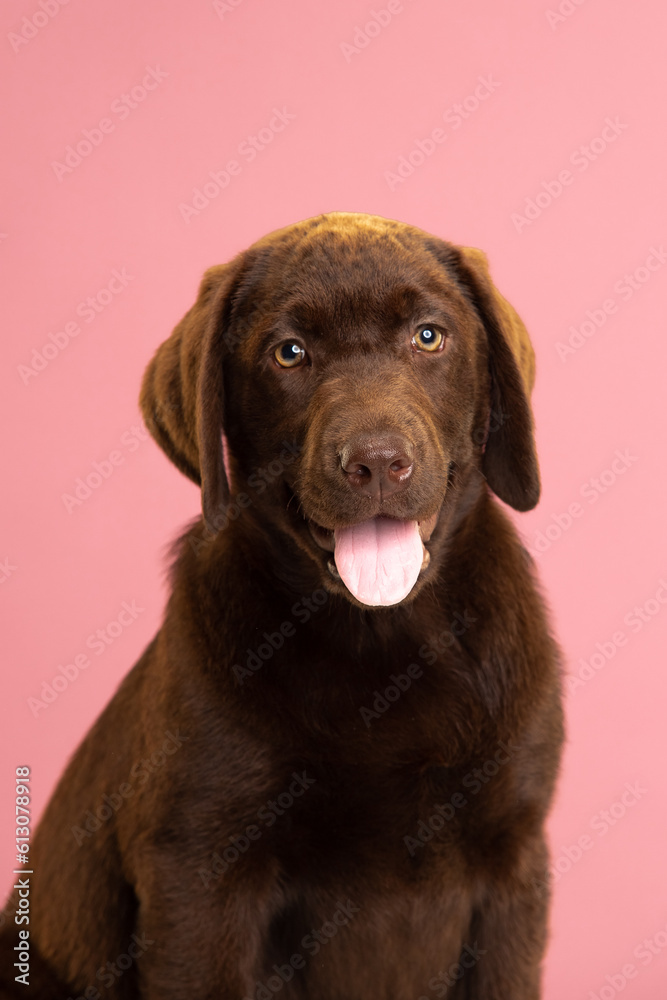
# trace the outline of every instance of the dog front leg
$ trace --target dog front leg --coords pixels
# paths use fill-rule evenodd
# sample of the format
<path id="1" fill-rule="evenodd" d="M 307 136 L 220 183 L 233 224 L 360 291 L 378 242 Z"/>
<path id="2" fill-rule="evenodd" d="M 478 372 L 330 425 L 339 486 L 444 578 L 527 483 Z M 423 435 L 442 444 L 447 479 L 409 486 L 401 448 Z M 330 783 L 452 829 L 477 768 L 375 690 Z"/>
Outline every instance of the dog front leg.
<path id="1" fill-rule="evenodd" d="M 140 960 L 139 993 L 140 1000 L 237 1000 L 254 995 L 254 985 L 260 977 L 271 921 L 284 903 L 274 874 L 260 869 L 227 873 L 214 882 L 205 885 L 196 871 L 188 868 L 175 877 L 163 876 L 154 879 L 149 893 L 143 898 L 141 892 L 137 935 L 145 951 Z"/>
<path id="2" fill-rule="evenodd" d="M 467 939 L 469 943 L 459 957 L 460 979 L 455 997 L 459 1000 L 541 1000 L 541 966 L 547 938 L 548 890 L 544 883 L 544 867 L 532 871 L 529 877 L 517 875 L 511 883 L 494 885 L 475 911 Z"/>

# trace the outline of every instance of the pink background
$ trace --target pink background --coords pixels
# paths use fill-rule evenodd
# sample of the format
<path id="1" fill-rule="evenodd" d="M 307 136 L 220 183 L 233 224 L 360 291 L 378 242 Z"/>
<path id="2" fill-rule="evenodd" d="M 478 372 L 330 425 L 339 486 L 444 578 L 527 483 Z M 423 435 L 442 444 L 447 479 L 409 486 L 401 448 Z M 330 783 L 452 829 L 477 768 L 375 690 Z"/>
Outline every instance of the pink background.
<path id="1" fill-rule="evenodd" d="M 664 292 L 667 261 L 650 255 L 665 240 L 664 5 L 656 0 L 565 0 L 560 21 L 548 17 L 558 3 L 483 0 L 457 5 L 431 0 L 392 0 L 394 15 L 358 52 L 342 48 L 386 1 L 270 2 L 102 4 L 30 0 L 6 0 L 2 8 L 3 64 L 14 90 L 5 108 L 4 206 L 0 223 L 9 313 L 0 386 L 4 440 L 0 604 L 3 620 L 0 851 L 4 885 L 13 867 L 11 799 L 15 765 L 31 765 L 35 810 L 40 812 L 67 758 L 159 625 L 165 598 L 164 569 L 167 544 L 199 507 L 198 492 L 143 435 L 136 399 L 146 361 L 192 302 L 201 272 L 275 228 L 327 210 L 367 211 L 410 222 L 448 239 L 487 250 L 497 285 L 523 315 L 537 348 L 538 380 L 534 398 L 544 489 L 538 510 L 514 519 L 537 558 L 571 678 L 598 652 L 591 678 L 567 692 L 568 745 L 549 833 L 558 872 L 545 980 L 548 999 L 615 995 L 628 962 L 638 970 L 623 990 L 629 1000 L 660 1000 L 667 985 L 665 641 L 667 563 L 665 532 L 665 375 Z M 65 665 L 86 651 L 92 663 L 54 701 L 35 715 L 29 704 Z M 233 158 L 241 171 L 187 222 L 180 207 Z M 86 645 L 88 636 L 117 618 L 123 601 L 144 609 L 99 656 Z M 113 451 L 119 463 L 88 499 L 68 512 L 62 500 Z M 113 124 L 78 165 L 59 179 L 53 166 L 104 118 Z M 438 127 L 446 137 L 402 183 L 385 177 Z M 23 371 L 57 332 L 76 320 L 81 332 L 32 377 Z M 294 116 L 249 163 L 239 146 L 271 122 L 276 108 Z M 113 270 L 129 275 L 91 321 L 76 308 L 108 286 Z M 557 349 L 593 312 L 599 323 L 607 302 L 609 315 L 563 359 Z M 141 85 L 149 67 L 161 69 L 124 112 L 116 101 Z M 529 225 L 512 221 L 541 190 L 541 208 Z M 483 100 L 473 98 L 480 77 L 492 81 Z M 566 169 L 571 183 L 546 189 Z M 465 120 L 447 111 L 467 100 Z M 620 123 L 600 140 L 607 118 Z"/>

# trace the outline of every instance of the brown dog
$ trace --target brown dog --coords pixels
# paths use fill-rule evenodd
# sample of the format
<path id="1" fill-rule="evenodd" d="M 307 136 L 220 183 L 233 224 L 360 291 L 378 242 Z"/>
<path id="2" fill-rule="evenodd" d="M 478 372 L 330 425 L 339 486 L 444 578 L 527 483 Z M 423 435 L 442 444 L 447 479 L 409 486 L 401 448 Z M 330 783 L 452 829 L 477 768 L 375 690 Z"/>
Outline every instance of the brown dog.
<path id="1" fill-rule="evenodd" d="M 540 492 L 529 401 L 534 357 L 523 323 L 490 282 L 483 253 L 446 243 L 409 226 L 372 216 L 334 213 L 274 232 L 228 264 L 207 271 L 196 303 L 147 368 L 141 399 L 147 426 L 176 466 L 201 485 L 204 515 L 179 542 L 165 624 L 77 751 L 45 813 L 31 850 L 30 987 L 15 984 L 17 894 L 9 902 L 4 934 L 3 997 L 174 1000 L 269 1000 L 274 996 L 320 1000 L 536 1000 L 546 929 L 544 821 L 558 768 L 562 731 L 558 658 L 525 549 L 491 491 L 518 511 L 533 508 Z"/>

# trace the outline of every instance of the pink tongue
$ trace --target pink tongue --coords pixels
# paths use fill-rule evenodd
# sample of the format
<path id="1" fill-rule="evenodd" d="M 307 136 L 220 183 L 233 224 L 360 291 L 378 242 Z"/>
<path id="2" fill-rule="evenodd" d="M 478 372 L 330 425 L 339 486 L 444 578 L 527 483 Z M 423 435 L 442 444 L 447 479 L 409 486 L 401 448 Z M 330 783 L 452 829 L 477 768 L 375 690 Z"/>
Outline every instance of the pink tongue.
<path id="1" fill-rule="evenodd" d="M 417 521 L 404 521 L 388 518 L 375 518 L 348 528 L 336 529 L 334 558 L 337 570 L 343 582 L 359 602 L 371 606 L 389 606 L 399 603 L 409 594 L 419 576 L 424 554 Z"/>

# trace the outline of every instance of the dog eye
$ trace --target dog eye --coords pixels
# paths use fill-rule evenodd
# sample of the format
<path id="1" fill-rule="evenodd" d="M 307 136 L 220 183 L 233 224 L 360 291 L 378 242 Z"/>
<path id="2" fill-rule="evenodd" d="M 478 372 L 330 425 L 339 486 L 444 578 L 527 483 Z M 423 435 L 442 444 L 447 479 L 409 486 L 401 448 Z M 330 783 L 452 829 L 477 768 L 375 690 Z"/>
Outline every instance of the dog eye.
<path id="1" fill-rule="evenodd" d="M 443 334 L 432 326 L 426 326 L 419 329 L 414 335 L 411 342 L 414 347 L 419 351 L 432 352 L 438 351 L 442 346 L 444 339 Z"/>
<path id="2" fill-rule="evenodd" d="M 300 345 L 294 342 L 286 342 L 274 350 L 274 357 L 279 366 L 286 368 L 293 368 L 303 363 L 306 358 L 306 352 Z"/>

